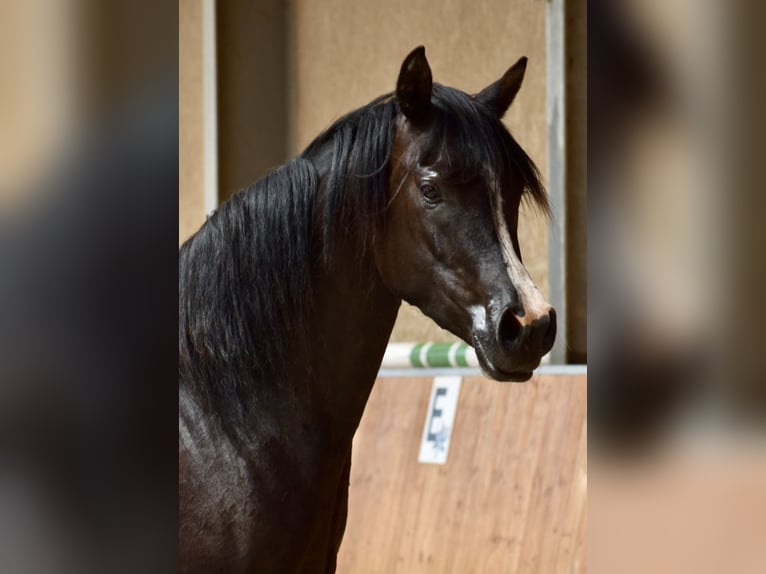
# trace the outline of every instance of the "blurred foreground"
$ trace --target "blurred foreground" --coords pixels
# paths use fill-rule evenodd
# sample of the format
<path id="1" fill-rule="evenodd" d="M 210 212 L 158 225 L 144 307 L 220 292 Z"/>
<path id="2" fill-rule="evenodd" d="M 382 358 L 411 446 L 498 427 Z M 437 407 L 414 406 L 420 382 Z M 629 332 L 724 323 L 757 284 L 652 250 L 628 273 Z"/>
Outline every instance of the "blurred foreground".
<path id="1" fill-rule="evenodd" d="M 763 572 L 766 567 L 766 435 L 766 379 L 762 352 L 764 243 L 761 127 L 763 114 L 745 105 L 763 94 L 763 68 L 747 40 L 759 36 L 743 22 L 764 22 L 762 13 L 743 16 L 740 3 L 634 0 L 589 2 L 589 349 L 589 571 L 598 573 Z"/>
<path id="2" fill-rule="evenodd" d="M 161 2 L 30 1 L 0 3 L 0 334 L 0 572 L 35 573 L 171 572 L 175 570 L 177 503 L 176 352 L 178 131 L 177 49 L 177 4 Z"/>

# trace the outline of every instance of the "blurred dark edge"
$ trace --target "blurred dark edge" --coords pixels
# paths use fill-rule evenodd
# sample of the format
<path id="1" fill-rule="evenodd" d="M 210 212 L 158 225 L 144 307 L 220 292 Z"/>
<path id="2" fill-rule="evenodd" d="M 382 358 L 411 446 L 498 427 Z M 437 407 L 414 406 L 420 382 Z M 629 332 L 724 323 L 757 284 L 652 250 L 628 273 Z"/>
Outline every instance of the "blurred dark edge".
<path id="1" fill-rule="evenodd" d="M 88 111 L 79 130 L 86 135 L 67 151 L 67 160 L 45 175 L 44 188 L 30 195 L 33 199 L 0 214 L 0 570 L 4 572 L 171 572 L 177 570 L 177 374 L 178 4 L 171 1 L 100 2 L 88 0 L 78 3 L 79 62 L 84 73 L 78 86 L 81 108 Z"/>
<path id="2" fill-rule="evenodd" d="M 701 402 L 721 413 L 729 428 L 762 429 L 766 416 L 766 367 L 763 353 L 766 281 L 766 195 L 763 170 L 766 88 L 762 28 L 766 18 L 764 3 L 709 3 L 699 7 L 700 20 L 677 24 L 695 28 L 696 37 L 716 47 L 714 54 L 720 61 L 707 63 L 706 87 L 715 94 L 703 94 L 702 102 L 712 102 L 706 154 L 701 160 L 716 201 L 714 224 L 706 238 L 716 249 L 703 255 L 718 296 L 702 312 L 716 318 L 711 333 L 704 333 L 705 344 L 693 341 L 671 348 L 651 344 L 652 335 L 662 338 L 636 311 L 614 263 L 604 256 L 604 247 L 616 241 L 610 230 L 614 199 L 631 188 L 618 185 L 607 174 L 619 167 L 636 129 L 652 114 L 675 117 L 690 111 L 662 51 L 650 41 L 651 35 L 641 36 L 624 3 L 607 0 L 588 1 L 588 187 L 589 393 L 588 398 L 589 448 L 628 457 L 653 447 L 684 411 Z M 717 9 L 718 15 L 706 20 L 703 11 Z M 673 214 L 679 221 L 695 215 L 681 212 Z"/>
<path id="3" fill-rule="evenodd" d="M 699 83 L 683 94 L 661 46 L 641 34 L 626 7 L 643 3 L 593 0 L 588 2 L 588 442 L 588 572 L 638 572 L 763 572 L 766 556 L 763 546 L 766 462 L 766 363 L 764 349 L 766 318 L 766 188 L 764 176 L 766 69 L 764 64 L 766 4 L 755 2 L 680 3 L 694 19 L 673 22 L 672 38 L 694 38 Z M 650 123 L 688 116 L 698 121 L 687 140 L 696 143 L 698 178 L 681 205 L 666 200 L 672 190 L 659 178 L 648 178 L 652 184 L 660 183 L 650 196 L 663 223 L 649 222 L 650 232 L 691 221 L 700 232 L 695 251 L 708 282 L 702 290 L 712 294 L 695 313 L 707 330 L 688 330 L 667 345 L 670 322 L 658 325 L 648 313 L 656 299 L 641 307 L 632 299 L 635 274 L 627 278 L 623 272 L 653 261 L 668 244 L 638 245 L 642 258 L 612 258 L 625 216 L 622 194 L 636 193 L 623 169 L 632 141 Z M 661 298 L 663 286 L 677 277 L 650 276 Z M 704 201 L 708 216 L 699 220 L 689 204 Z M 699 287 L 690 276 L 683 283 L 691 291 Z M 675 3 L 652 3 L 650 10 L 671 6 Z M 658 158 L 667 151 L 659 145 Z M 652 23 L 669 22 L 658 17 Z"/>
<path id="4" fill-rule="evenodd" d="M 691 359 L 671 352 L 664 356 L 643 352 L 638 332 L 640 317 L 634 316 L 636 303 L 624 292 L 617 261 L 610 260 L 616 253 L 603 247 L 619 239 L 610 235 L 614 219 L 620 218 L 621 196 L 631 193 L 628 186 L 614 185 L 615 174 L 630 153 L 630 141 L 637 123 L 659 106 L 668 105 L 671 82 L 663 67 L 664 61 L 636 32 L 622 3 L 605 0 L 589 0 L 588 5 L 588 246 L 589 320 L 589 386 L 588 399 L 589 447 L 605 448 L 612 453 L 632 453 L 652 440 L 691 389 L 684 371 Z"/>

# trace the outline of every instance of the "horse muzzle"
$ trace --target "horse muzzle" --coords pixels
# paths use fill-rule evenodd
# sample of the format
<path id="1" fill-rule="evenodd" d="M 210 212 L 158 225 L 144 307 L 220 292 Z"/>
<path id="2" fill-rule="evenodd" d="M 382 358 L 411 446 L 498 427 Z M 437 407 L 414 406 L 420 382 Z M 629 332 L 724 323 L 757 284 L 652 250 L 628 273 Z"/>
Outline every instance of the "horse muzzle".
<path id="1" fill-rule="evenodd" d="M 503 381 L 525 382 L 531 378 L 533 370 L 538 367 L 543 356 L 552 348 L 556 334 L 556 314 L 554 309 L 549 306 L 543 312 L 534 316 L 527 314 L 519 314 L 511 307 L 505 308 L 497 320 L 481 329 L 474 331 L 473 342 L 482 370 L 493 379 Z"/>

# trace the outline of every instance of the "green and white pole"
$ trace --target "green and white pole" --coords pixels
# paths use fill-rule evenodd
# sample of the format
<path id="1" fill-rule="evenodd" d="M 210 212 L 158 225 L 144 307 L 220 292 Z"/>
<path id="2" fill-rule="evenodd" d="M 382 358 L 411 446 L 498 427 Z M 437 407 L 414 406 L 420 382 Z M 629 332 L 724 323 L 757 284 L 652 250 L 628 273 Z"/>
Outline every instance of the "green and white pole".
<path id="1" fill-rule="evenodd" d="M 464 342 L 448 343 L 438 343 L 428 342 L 426 343 L 389 343 L 381 365 L 381 369 L 407 369 L 430 368 L 477 368 L 479 365 L 475 350 Z"/>
<path id="2" fill-rule="evenodd" d="M 379 376 L 390 377 L 403 377 L 441 375 L 473 376 L 481 374 L 475 350 L 464 342 L 446 343 L 423 342 L 419 343 L 397 343 L 388 344 L 379 372 Z M 539 374 L 562 374 L 566 375 L 587 374 L 586 365 L 550 365 L 550 354 L 546 354 L 541 361 L 541 365 L 534 371 Z"/>

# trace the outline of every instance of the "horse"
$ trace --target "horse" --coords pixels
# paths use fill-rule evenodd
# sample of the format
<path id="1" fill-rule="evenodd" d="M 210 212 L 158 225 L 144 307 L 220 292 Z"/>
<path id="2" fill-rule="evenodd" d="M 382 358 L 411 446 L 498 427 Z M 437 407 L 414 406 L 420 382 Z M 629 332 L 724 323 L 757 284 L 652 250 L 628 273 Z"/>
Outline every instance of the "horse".
<path id="1" fill-rule="evenodd" d="M 556 336 L 555 314 L 523 266 L 516 232 L 522 199 L 550 214 L 547 198 L 537 167 L 500 121 L 521 87 L 528 60 L 521 58 L 498 80 L 474 96 L 434 82 L 422 45 L 403 60 L 395 89 L 334 122 L 298 156 L 222 204 L 179 250 L 179 502 L 180 570 L 184 572 L 334 573 L 347 515 L 352 443 L 403 299 L 475 348 L 483 373 L 498 381 L 527 381 Z"/>

